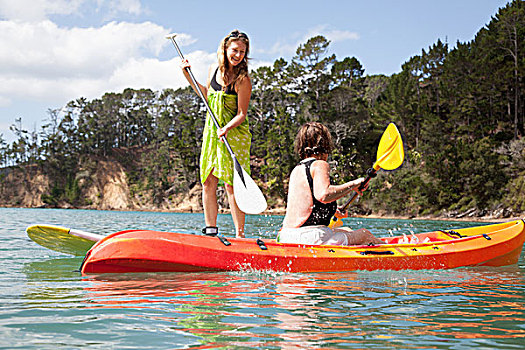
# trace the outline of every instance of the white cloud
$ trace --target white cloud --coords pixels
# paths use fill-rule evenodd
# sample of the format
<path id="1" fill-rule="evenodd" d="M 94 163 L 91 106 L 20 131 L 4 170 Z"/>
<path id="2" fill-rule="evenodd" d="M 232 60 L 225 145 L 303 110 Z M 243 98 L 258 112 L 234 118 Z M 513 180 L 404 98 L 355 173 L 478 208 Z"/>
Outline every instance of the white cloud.
<path id="1" fill-rule="evenodd" d="M 299 37 L 301 38 L 293 42 L 290 42 L 290 38 L 283 40 L 279 40 L 269 51 L 260 50 L 261 52 L 274 55 L 277 55 L 281 57 L 289 57 L 294 56 L 298 47 L 307 42 L 311 38 L 315 36 L 321 35 L 333 43 L 349 40 L 359 40 L 360 38 L 359 34 L 355 32 L 334 29 L 330 29 L 328 25 L 320 25 L 309 30 L 303 34 L 294 33 L 293 37 Z"/>
<path id="2" fill-rule="evenodd" d="M 161 90 L 165 88 L 177 88 L 189 85 L 180 70 L 176 52 L 165 36 L 171 29 L 150 22 L 134 23 L 123 21 L 106 22 L 112 18 L 118 18 L 120 14 L 138 15 L 147 12 L 139 0 L 0 0 L 0 134 L 4 134 L 11 143 L 13 136 L 8 127 L 16 118 L 23 117 L 25 124 L 39 124 L 47 108 L 60 108 L 70 101 L 83 97 L 90 99 L 98 98 L 107 92 L 120 92 L 126 88 Z M 184 52 L 192 64 L 192 70 L 199 81 L 205 83 L 209 65 L 216 60 L 216 52 Z M 58 16 L 71 16 L 80 20 L 87 17 L 103 19 L 103 25 L 89 27 L 66 27 L 57 25 L 53 19 Z M 179 32 L 177 42 L 183 48 L 197 41 L 193 36 Z M 163 62 L 160 57 L 163 52 L 173 58 Z"/>
<path id="3" fill-rule="evenodd" d="M 280 57 L 286 57 L 293 56 L 295 53 L 298 46 L 301 42 L 296 43 L 292 44 L 283 42 L 282 41 L 278 41 L 272 46 L 270 50 L 267 51 L 261 50 L 261 52 L 272 55 L 276 55 Z"/>
<path id="4" fill-rule="evenodd" d="M 187 86 L 188 82 L 184 77 L 180 68 L 180 60 L 177 58 L 167 61 L 160 61 L 156 59 L 148 59 L 140 58 L 130 60 L 114 71 L 109 81 L 110 84 L 114 87 L 114 91 L 121 91 L 125 88 L 130 87 L 140 88 L 145 87 L 155 90 L 161 90 L 167 88 L 177 88 Z M 192 67 L 192 71 L 196 78 L 201 84 L 205 84 L 207 77 L 209 66 L 216 61 L 216 54 L 197 51 L 184 56 L 190 61 Z"/>
<path id="5" fill-rule="evenodd" d="M 196 42 L 198 40 L 185 33 L 174 33 L 176 34 L 175 39 L 178 45 L 180 46 L 184 46 L 192 44 Z"/>
<path id="6" fill-rule="evenodd" d="M 110 14 L 115 15 L 122 12 L 127 13 L 134 15 L 139 15 L 144 12 L 140 0 L 108 0 L 104 1 L 102 0 L 98 0 L 97 2 L 105 5 L 108 7 Z"/>
<path id="7" fill-rule="evenodd" d="M 119 14 L 124 13 L 137 16 L 146 11 L 142 7 L 140 0 L 0 0 L 0 18 L 17 21 L 28 22 L 36 22 L 45 20 L 54 15 L 72 15 L 83 16 L 83 11 L 91 11 L 104 13 L 107 20 L 114 18 Z"/>
<path id="8" fill-rule="evenodd" d="M 337 42 L 349 40 L 359 40 L 360 38 L 359 34 L 355 32 L 332 30 L 333 31 L 329 31 L 326 33 L 326 37 L 333 42 Z"/>
<path id="9" fill-rule="evenodd" d="M 40 21 L 48 18 L 49 15 L 69 15 L 77 12 L 79 8 L 85 0 L 6 0 L 0 0 L 0 17 L 10 20 L 23 21 Z"/>
<path id="10" fill-rule="evenodd" d="M 314 28 L 309 31 L 303 38 L 303 42 L 305 42 L 310 38 L 319 35 L 321 35 L 325 37 L 333 43 L 342 41 L 351 40 L 357 40 L 360 38 L 358 33 L 349 31 L 345 31 L 334 29 L 330 29 L 328 25 L 322 25 Z"/>
<path id="11" fill-rule="evenodd" d="M 38 22 L 22 22 L 0 21 L 0 102 L 4 105 L 8 105 L 10 100 L 21 98 L 48 101 L 53 104 L 64 104 L 79 97 L 96 98 L 109 91 L 121 91 L 125 88 L 149 88 L 157 90 L 167 87 L 177 88 L 187 84 L 179 69 L 178 60 L 160 61 L 158 57 L 162 50 L 172 45 L 164 37 L 170 30 L 150 22 L 139 23 L 111 22 L 99 28 L 63 28 L 48 20 Z M 187 55 L 193 65 L 194 73 L 203 83 L 206 79 L 207 67 L 216 60 L 216 54 L 197 51 Z M 179 34 L 177 40 L 180 45 L 186 45 L 196 41 L 188 34 Z M 177 54 L 173 48 L 169 48 L 175 58 Z"/>

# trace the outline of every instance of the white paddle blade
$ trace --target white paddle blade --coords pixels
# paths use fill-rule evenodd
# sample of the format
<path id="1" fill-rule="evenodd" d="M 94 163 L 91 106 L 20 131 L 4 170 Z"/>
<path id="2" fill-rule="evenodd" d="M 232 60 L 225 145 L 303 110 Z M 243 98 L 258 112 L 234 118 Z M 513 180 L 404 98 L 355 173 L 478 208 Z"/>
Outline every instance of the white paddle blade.
<path id="1" fill-rule="evenodd" d="M 243 168 L 239 166 L 240 170 L 234 169 L 233 189 L 236 203 L 240 210 L 247 214 L 258 214 L 267 209 L 267 203 L 265 197 L 258 186 L 250 176 Z"/>

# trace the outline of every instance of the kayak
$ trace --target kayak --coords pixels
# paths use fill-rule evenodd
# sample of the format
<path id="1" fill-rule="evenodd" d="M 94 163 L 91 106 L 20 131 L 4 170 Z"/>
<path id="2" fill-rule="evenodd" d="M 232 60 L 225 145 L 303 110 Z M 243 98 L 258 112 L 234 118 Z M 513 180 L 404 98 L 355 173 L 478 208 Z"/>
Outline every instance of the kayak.
<path id="1" fill-rule="evenodd" d="M 470 266 L 503 266 L 517 263 L 525 240 L 525 220 L 518 220 L 502 223 L 452 230 L 448 230 L 381 238 L 387 244 L 372 246 L 342 246 L 287 244 L 268 239 L 227 238 L 222 236 L 208 236 L 146 230 L 128 230 L 114 233 L 98 241 L 87 253 L 81 267 L 81 274 L 100 273 L 154 272 L 238 271 L 243 270 L 264 270 L 282 272 L 329 272 L 363 270 L 446 269 Z"/>

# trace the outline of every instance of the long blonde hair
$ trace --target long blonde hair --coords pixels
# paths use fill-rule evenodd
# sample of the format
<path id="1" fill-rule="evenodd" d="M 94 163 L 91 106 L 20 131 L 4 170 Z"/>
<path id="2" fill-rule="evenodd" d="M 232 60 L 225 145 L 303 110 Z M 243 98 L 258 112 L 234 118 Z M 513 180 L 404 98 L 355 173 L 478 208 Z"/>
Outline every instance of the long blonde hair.
<path id="1" fill-rule="evenodd" d="M 226 87 L 232 85 L 232 87 L 237 83 L 248 76 L 248 70 L 249 40 L 247 35 L 243 33 L 238 30 L 234 30 L 221 40 L 217 53 L 219 66 L 220 71 L 224 81 L 223 89 L 226 89 Z M 227 49 L 230 43 L 235 41 L 239 41 L 244 43 L 246 47 L 246 51 L 243 60 L 237 66 L 233 67 L 233 77 L 226 76 L 226 71 L 229 67 L 229 62 L 226 55 Z"/>

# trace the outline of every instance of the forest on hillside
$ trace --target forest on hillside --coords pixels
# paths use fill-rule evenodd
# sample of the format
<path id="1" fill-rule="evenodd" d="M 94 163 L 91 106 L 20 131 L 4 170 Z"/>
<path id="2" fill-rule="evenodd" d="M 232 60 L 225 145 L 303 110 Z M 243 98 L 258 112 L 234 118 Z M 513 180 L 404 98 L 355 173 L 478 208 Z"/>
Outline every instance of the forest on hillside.
<path id="1" fill-rule="evenodd" d="M 314 120 L 326 124 L 332 132 L 336 149 L 330 159 L 333 170 L 333 181 L 337 183 L 363 175 L 375 160 L 378 142 L 388 122 L 394 122 L 402 134 L 406 157 L 402 168 L 392 172 L 382 172 L 371 184 L 359 206 L 360 210 L 412 216 L 437 215 L 444 212 L 475 212 L 480 215 L 488 211 L 525 212 L 525 131 L 524 127 L 525 55 L 525 8 L 523 0 L 514 0 L 498 11 L 470 42 L 458 42 L 452 47 L 441 39 L 404 63 L 400 72 L 391 76 L 366 75 L 361 62 L 354 57 L 339 58 L 330 53 L 330 43 L 324 36 L 314 36 L 299 46 L 292 60 L 277 59 L 272 66 L 261 67 L 251 72 L 253 88 L 248 118 L 252 135 L 252 176 L 261 187 L 271 205 L 286 198 L 287 178 L 298 160 L 293 152 L 293 141 L 300 124 Z M 9 145 L 0 134 L 0 164 L 5 168 L 19 168 L 36 164 L 54 180 L 43 200 L 51 206 L 63 201 L 79 206 L 83 204 L 82 189 L 79 185 L 79 170 L 85 161 L 99 157 L 112 157 L 125 164 L 132 195 L 147 193 L 153 203 L 162 201 L 165 196 L 186 192 L 199 181 L 198 165 L 205 110 L 197 95 L 189 88 L 157 91 L 127 89 L 120 93 L 107 93 L 93 101 L 81 98 L 70 102 L 60 110 L 49 110 L 45 123 L 40 130 L 27 131 L 19 118 L 11 127 L 17 139 Z M 0 182 L 5 180 L 0 171 Z"/>

